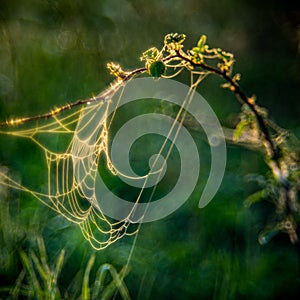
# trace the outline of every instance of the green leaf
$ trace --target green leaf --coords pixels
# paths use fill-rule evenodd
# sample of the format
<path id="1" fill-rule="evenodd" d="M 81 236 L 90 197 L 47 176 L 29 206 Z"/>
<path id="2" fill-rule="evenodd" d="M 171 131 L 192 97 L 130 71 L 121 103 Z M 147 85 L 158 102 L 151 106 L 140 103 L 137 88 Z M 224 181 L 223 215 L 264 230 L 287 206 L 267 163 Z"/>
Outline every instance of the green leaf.
<path id="1" fill-rule="evenodd" d="M 207 37 L 204 35 L 202 35 L 197 44 L 197 47 L 201 53 L 204 52 L 205 46 L 204 48 L 206 41 Z"/>
<path id="2" fill-rule="evenodd" d="M 186 39 L 186 35 L 185 34 L 171 33 L 165 36 L 165 43 L 168 45 L 174 43 L 178 44 L 182 44 L 185 39 Z"/>
<path id="3" fill-rule="evenodd" d="M 203 52 L 199 49 L 201 48 L 195 47 L 193 47 L 192 50 L 192 52 L 197 54 L 201 54 Z"/>
<path id="4" fill-rule="evenodd" d="M 228 52 L 223 51 L 223 50 L 219 48 L 217 49 L 216 50 L 218 55 L 222 58 L 227 61 L 231 60 L 233 58 L 233 54 Z"/>
<path id="5" fill-rule="evenodd" d="M 165 66 L 163 62 L 159 61 L 156 61 L 154 62 L 150 65 L 149 70 L 150 75 L 156 78 L 158 78 L 162 76 L 164 74 L 165 70 Z"/>
<path id="6" fill-rule="evenodd" d="M 155 47 L 149 49 L 144 52 L 143 53 L 141 57 L 141 60 L 157 60 L 157 59 L 159 55 L 159 50 Z"/>
<path id="7" fill-rule="evenodd" d="M 268 194 L 267 190 L 265 189 L 263 189 L 258 191 L 246 198 L 245 202 L 244 200 L 244 204 L 246 207 L 250 207 L 253 204 L 266 198 Z"/>
<path id="8" fill-rule="evenodd" d="M 242 134 L 244 131 L 248 126 L 249 125 L 247 120 L 243 119 L 237 124 L 237 125 L 234 132 L 234 136 L 233 137 L 234 141 L 238 141 L 242 135 Z"/>

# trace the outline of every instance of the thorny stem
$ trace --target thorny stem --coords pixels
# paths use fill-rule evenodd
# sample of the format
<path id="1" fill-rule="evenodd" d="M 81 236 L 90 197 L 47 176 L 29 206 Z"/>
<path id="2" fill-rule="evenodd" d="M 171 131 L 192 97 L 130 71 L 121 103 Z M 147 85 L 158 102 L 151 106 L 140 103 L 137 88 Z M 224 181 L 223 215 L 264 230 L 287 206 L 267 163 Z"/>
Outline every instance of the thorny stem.
<path id="1" fill-rule="evenodd" d="M 260 114 L 256 109 L 254 104 L 250 100 L 242 90 L 238 84 L 225 72 L 206 64 L 203 62 L 195 63 L 187 56 L 183 54 L 181 50 L 176 51 L 178 57 L 184 60 L 190 64 L 194 67 L 200 67 L 205 70 L 209 71 L 218 75 L 224 79 L 228 82 L 233 86 L 235 95 L 240 99 L 243 104 L 247 104 L 248 106 L 254 114 L 263 133 L 264 137 L 268 144 L 268 148 L 270 153 L 271 159 L 276 161 L 277 156 L 278 158 L 277 150 L 276 146 L 275 146 L 263 117 Z"/>
<path id="2" fill-rule="evenodd" d="M 185 61 L 193 67 L 199 67 L 217 75 L 226 80 L 234 89 L 231 89 L 241 103 L 248 106 L 255 116 L 266 143 L 264 143 L 270 160 L 270 167 L 280 183 L 284 201 L 282 209 L 277 213 L 281 219 L 282 211 L 285 216 L 283 221 L 285 229 L 289 236 L 291 242 L 297 247 L 298 253 L 300 253 L 300 242 L 296 230 L 296 225 L 293 221 L 293 215 L 294 210 L 292 207 L 292 200 L 290 197 L 290 185 L 286 177 L 283 173 L 280 161 L 279 149 L 275 144 L 272 138 L 265 120 L 264 118 L 257 109 L 255 103 L 248 98 L 235 80 L 226 72 L 207 64 L 202 61 L 196 63 L 189 58 L 182 50 L 175 50 L 177 57 Z"/>

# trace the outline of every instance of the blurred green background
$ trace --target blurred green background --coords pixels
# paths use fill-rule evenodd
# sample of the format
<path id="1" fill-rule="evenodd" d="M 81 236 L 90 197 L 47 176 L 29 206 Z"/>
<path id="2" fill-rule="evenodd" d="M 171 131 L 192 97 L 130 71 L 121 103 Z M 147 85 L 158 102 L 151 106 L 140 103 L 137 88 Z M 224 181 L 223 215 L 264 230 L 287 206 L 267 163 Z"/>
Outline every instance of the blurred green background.
<path id="1" fill-rule="evenodd" d="M 96 0 L 84 1 L 0 0 L 0 120 L 43 113 L 54 107 L 97 94 L 107 87 L 112 78 L 106 68 L 106 63 L 112 61 L 120 63 L 124 69 L 130 70 L 142 66 L 139 57 L 143 51 L 153 46 L 161 48 L 165 34 L 172 32 L 186 33 L 186 49 L 194 45 L 202 34 L 208 35 L 208 44 L 234 53 L 236 60 L 235 71 L 242 74 L 241 86 L 250 94 L 256 94 L 259 103 L 268 109 L 270 115 L 278 124 L 299 136 L 300 36 L 300 11 L 288 1 L 242 1 L 234 0 L 220 1 L 198 0 L 172 1 Z M 266 245 L 258 245 L 257 236 L 267 222 L 273 208 L 266 203 L 257 204 L 250 209 L 244 207 L 243 202 L 248 195 L 255 191 L 258 187 L 245 181 L 245 176 L 250 173 L 264 173 L 267 169 L 260 154 L 228 144 L 228 159 L 226 172 L 221 188 L 212 202 L 202 210 L 197 208 L 198 200 L 196 196 L 192 197 L 177 211 L 163 220 L 143 225 L 139 234 L 130 264 L 130 272 L 124 280 L 133 299 L 293 299 L 300 294 L 299 263 L 296 251 L 285 235 L 279 235 Z M 59 281 L 61 293 L 75 296 L 81 283 L 83 270 L 92 254 L 96 254 L 96 266 L 110 262 L 118 271 L 126 264 L 134 238 L 125 238 L 102 252 L 95 252 L 82 236 L 79 228 L 56 214 L 28 195 L 0 187 L 0 280 L 2 288 L 14 285 L 22 267 L 19 255 L 20 248 L 26 251 L 36 248 L 35 236 L 40 235 L 44 238 L 50 261 L 55 261 L 60 250 L 66 248 L 66 258 Z M 47 175 L 43 164 L 35 163 L 43 160 L 43 154 L 29 141 L 6 136 L 0 136 L 0 166 L 6 166 L 14 177 L 20 179 L 24 184 L 38 188 L 36 182 Z M 230 93 L 218 88 L 221 82 L 218 78 L 208 78 L 198 90 L 209 102 L 223 124 L 232 128 L 238 120 L 239 105 Z M 0 297 L 4 299 L 8 295 L 2 290 Z"/>

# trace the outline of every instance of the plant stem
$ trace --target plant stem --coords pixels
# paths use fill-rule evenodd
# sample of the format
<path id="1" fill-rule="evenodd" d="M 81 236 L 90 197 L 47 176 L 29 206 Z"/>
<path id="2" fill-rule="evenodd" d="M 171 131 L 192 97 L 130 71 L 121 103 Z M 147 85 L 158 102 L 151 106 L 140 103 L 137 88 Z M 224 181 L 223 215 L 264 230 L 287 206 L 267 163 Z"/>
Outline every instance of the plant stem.
<path id="1" fill-rule="evenodd" d="M 234 88 L 234 92 L 236 96 L 240 99 L 242 103 L 247 105 L 254 114 L 256 118 L 261 130 L 268 145 L 268 150 L 270 154 L 270 158 L 276 162 L 278 156 L 277 149 L 272 139 L 265 121 L 264 119 L 256 108 L 254 103 L 250 100 L 242 90 L 238 84 L 225 72 L 206 64 L 203 62 L 196 63 L 194 62 L 180 50 L 177 50 L 176 53 L 178 57 L 192 65 L 194 67 L 198 67 L 216 74 L 224 79 Z"/>
<path id="2" fill-rule="evenodd" d="M 255 116 L 262 133 L 265 141 L 264 145 L 266 149 L 269 162 L 268 164 L 279 183 L 283 192 L 283 199 L 284 199 L 282 208 L 277 212 L 280 219 L 287 224 L 289 222 L 290 225 L 287 231 L 291 242 L 295 245 L 300 256 L 300 241 L 297 234 L 296 227 L 293 221 L 293 215 L 294 211 L 291 206 L 292 201 L 290 195 L 291 186 L 286 175 L 284 176 L 283 168 L 280 162 L 280 149 L 275 144 L 272 138 L 264 116 L 262 116 L 258 108 L 253 100 L 247 97 L 236 81 L 226 72 L 212 66 L 208 65 L 202 61 L 198 63 L 192 61 L 190 57 L 181 50 L 175 50 L 177 57 L 187 62 L 193 67 L 197 67 L 215 74 L 224 79 L 232 87 L 231 91 L 235 94 L 237 98 L 242 104 L 246 104 Z M 278 200 L 277 207 L 280 207 L 280 200 Z M 288 221 L 292 220 L 292 222 Z"/>

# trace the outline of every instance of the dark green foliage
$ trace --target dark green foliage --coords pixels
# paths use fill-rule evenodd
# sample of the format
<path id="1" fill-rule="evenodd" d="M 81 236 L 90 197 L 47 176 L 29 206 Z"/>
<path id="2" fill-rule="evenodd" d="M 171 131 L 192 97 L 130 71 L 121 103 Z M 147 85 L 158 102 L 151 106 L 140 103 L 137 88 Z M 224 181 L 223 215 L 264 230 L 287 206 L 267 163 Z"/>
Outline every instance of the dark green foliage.
<path id="1" fill-rule="evenodd" d="M 0 46 L 1 67 L 0 88 L 0 121 L 13 117 L 43 113 L 53 107 L 96 94 L 106 88 L 111 80 L 105 66 L 108 61 L 117 60 L 126 70 L 141 67 L 137 56 L 150 46 L 161 46 L 163 36 L 169 32 L 184 32 L 189 39 L 183 42 L 187 48 L 196 53 L 195 60 L 200 63 L 205 46 L 199 35 L 208 34 L 210 45 L 216 45 L 233 53 L 237 61 L 235 69 L 243 74 L 242 86 L 250 93 L 255 92 L 261 105 L 268 108 L 271 117 L 290 130 L 288 136 L 272 130 L 272 135 L 278 144 L 284 139 L 282 150 L 285 160 L 290 157 L 288 181 L 299 184 L 299 169 L 293 157 L 300 153 L 291 133 L 299 137 L 299 21 L 298 13 L 288 1 L 212 1 L 208 0 L 166 1 L 137 1 L 133 0 L 115 1 L 14 1 L 1 1 L 0 8 L 1 37 Z M 166 219 L 152 224 L 145 224 L 138 238 L 125 282 L 133 299 L 232 299 L 297 299 L 300 292 L 299 282 L 298 256 L 287 235 L 278 230 L 274 197 L 279 190 L 270 188 L 278 186 L 274 181 L 268 184 L 271 175 L 262 154 L 229 143 L 227 170 L 220 193 L 205 210 L 197 209 L 198 196 L 197 191 L 182 209 Z M 28 272 L 24 268 L 19 255 L 21 249 L 31 261 L 30 252 L 39 257 L 34 236 L 43 235 L 46 246 L 49 266 L 54 267 L 63 248 L 66 256 L 58 280 L 58 287 L 65 299 L 81 298 L 83 280 L 88 262 L 95 252 L 81 236 L 78 229 L 54 214 L 35 200 L 19 192 L 9 193 L 0 187 L 1 212 L 0 245 L 1 299 L 20 294 L 25 284 L 27 294 L 33 290 Z M 32 187 L 42 187 L 45 183 L 39 154 L 34 152 L 32 143 L 18 142 L 12 137 L 0 137 L 0 163 L 20 172 L 13 175 Z M 232 94 L 217 88 L 224 81 L 208 77 L 199 90 L 210 102 L 223 124 L 232 128 L 238 123 L 239 106 L 232 100 Z M 119 275 L 129 256 L 132 239 L 129 238 L 95 255 L 96 259 L 90 273 L 90 286 L 100 287 L 94 280 L 96 273 L 113 265 Z M 257 137 L 250 134 L 253 123 L 243 122 L 236 129 L 235 139 L 241 143 L 247 138 L 249 149 L 256 145 Z M 257 182 L 250 182 L 243 180 L 250 173 L 259 173 Z M 159 51 L 152 51 L 147 58 L 158 61 Z M 110 286 L 111 276 L 103 277 L 104 286 Z M 198 129 L 191 124 L 200 144 L 201 138 Z M 270 241 L 263 246 L 256 242 L 259 235 L 261 241 Z M 243 201 L 252 194 L 246 203 L 251 206 L 245 210 Z M 115 284 L 106 295 L 114 295 Z M 201 161 L 201 173 L 205 168 L 206 160 Z"/>
<path id="2" fill-rule="evenodd" d="M 156 78 L 158 78 L 165 74 L 165 68 L 166 70 L 164 63 L 160 61 L 156 61 L 154 62 L 150 65 L 149 70 L 150 75 Z"/>

